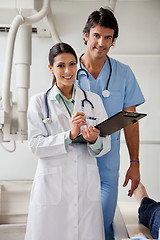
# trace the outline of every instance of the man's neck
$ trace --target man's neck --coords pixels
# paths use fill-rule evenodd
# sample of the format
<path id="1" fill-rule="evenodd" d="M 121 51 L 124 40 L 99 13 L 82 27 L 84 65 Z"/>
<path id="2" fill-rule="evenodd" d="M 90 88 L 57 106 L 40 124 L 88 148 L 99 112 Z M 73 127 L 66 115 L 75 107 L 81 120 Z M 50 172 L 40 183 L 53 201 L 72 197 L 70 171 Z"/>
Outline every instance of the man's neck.
<path id="1" fill-rule="evenodd" d="M 101 58 L 94 58 L 90 55 L 86 53 L 82 56 L 81 61 L 82 63 L 91 75 L 96 79 L 98 76 L 103 67 L 105 62 L 106 62 L 107 57 Z"/>

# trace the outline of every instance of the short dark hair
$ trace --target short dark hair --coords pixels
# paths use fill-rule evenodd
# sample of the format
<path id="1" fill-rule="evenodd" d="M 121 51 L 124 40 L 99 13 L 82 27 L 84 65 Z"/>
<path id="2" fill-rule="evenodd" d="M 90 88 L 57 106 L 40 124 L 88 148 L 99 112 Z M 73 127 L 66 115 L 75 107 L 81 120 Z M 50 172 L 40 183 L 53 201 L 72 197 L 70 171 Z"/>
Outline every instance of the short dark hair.
<path id="1" fill-rule="evenodd" d="M 117 21 L 113 13 L 113 12 L 108 9 L 101 8 L 97 11 L 93 11 L 89 16 L 85 26 L 83 30 L 83 34 L 85 34 L 86 33 L 89 37 L 90 29 L 95 27 L 98 23 L 99 24 L 103 27 L 110 28 L 114 30 L 113 41 L 118 37 L 118 34 L 119 30 Z M 85 40 L 84 38 L 84 43 L 87 44 Z"/>
<path id="2" fill-rule="evenodd" d="M 63 53 L 69 53 L 73 55 L 75 57 L 76 63 L 78 62 L 76 53 L 74 49 L 68 44 L 63 42 L 61 42 L 56 44 L 50 49 L 49 54 L 49 60 L 50 66 L 54 66 L 53 65 L 55 57 Z M 55 84 L 56 80 L 55 75 L 52 82 L 52 87 Z"/>
<path id="3" fill-rule="evenodd" d="M 53 66 L 54 60 L 54 58 L 60 54 L 65 53 L 70 53 L 75 57 L 76 61 L 77 64 L 77 56 L 74 49 L 68 44 L 63 42 L 60 43 L 58 43 L 53 46 L 50 50 L 49 55 L 49 62 L 51 66 Z"/>

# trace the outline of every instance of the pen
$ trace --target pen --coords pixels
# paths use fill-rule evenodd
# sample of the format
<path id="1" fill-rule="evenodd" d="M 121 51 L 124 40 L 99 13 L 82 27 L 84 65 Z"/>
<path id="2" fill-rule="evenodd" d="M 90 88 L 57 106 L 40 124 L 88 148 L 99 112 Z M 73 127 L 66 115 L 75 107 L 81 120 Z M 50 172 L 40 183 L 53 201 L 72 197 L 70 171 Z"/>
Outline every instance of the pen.
<path id="1" fill-rule="evenodd" d="M 93 120 L 96 120 L 96 118 L 86 115 L 83 116 L 87 119 Z"/>

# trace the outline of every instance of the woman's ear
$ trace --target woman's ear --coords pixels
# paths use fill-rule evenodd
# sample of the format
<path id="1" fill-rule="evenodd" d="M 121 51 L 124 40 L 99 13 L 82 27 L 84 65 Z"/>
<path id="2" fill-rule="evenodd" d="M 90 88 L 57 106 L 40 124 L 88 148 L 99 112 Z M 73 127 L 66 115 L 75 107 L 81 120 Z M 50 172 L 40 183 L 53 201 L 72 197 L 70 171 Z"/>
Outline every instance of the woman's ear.
<path id="1" fill-rule="evenodd" d="M 52 66 L 48 65 L 49 68 L 52 74 L 53 74 L 53 70 Z"/>

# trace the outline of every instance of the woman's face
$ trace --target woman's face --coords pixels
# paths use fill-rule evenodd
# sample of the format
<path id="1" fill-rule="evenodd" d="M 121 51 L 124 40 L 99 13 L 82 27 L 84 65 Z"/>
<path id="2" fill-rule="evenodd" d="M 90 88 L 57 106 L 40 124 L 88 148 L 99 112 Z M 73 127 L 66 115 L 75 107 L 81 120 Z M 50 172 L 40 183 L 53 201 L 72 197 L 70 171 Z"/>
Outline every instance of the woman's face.
<path id="1" fill-rule="evenodd" d="M 53 67 L 51 67 L 51 70 L 54 75 L 56 79 L 56 83 L 59 89 L 63 89 L 64 88 L 73 86 L 73 82 L 74 82 L 76 76 L 77 66 L 76 60 L 74 56 L 70 53 L 62 53 L 55 57 L 54 60 Z"/>

